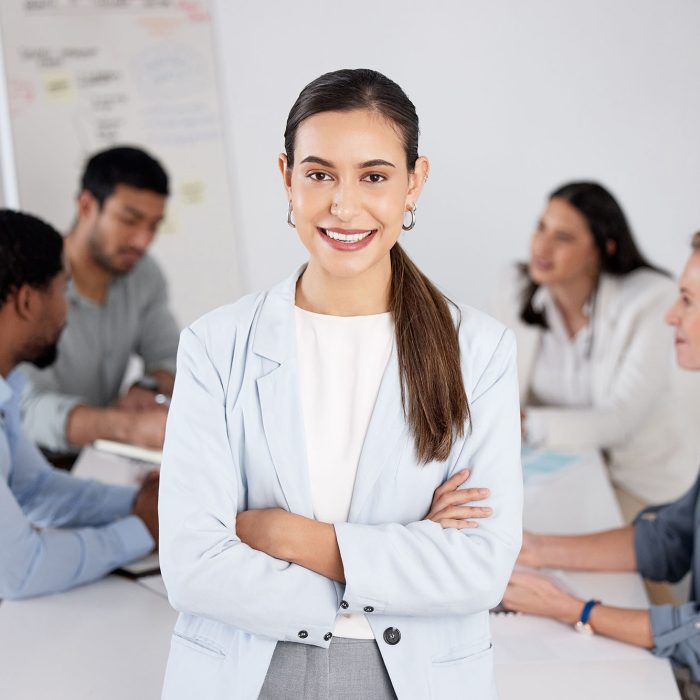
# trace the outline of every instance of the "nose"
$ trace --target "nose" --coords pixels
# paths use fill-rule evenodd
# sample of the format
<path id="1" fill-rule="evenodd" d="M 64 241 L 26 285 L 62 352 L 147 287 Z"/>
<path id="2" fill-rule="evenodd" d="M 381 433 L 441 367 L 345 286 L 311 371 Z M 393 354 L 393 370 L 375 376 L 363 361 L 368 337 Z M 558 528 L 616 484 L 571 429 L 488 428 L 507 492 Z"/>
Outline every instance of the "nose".
<path id="1" fill-rule="evenodd" d="M 135 232 L 130 241 L 130 247 L 138 250 L 144 253 L 151 243 L 156 233 L 147 225 L 144 225 Z"/>
<path id="2" fill-rule="evenodd" d="M 350 185 L 343 185 L 338 187 L 331 203 L 330 211 L 332 215 L 344 222 L 350 222 L 360 212 L 360 199 L 356 188 Z"/>
<path id="3" fill-rule="evenodd" d="M 678 300 L 670 307 L 665 316 L 665 322 L 669 325 L 676 327 L 680 324 L 680 319 L 679 310 L 680 300 Z"/>
<path id="4" fill-rule="evenodd" d="M 532 239 L 531 245 L 531 249 L 532 253 L 538 256 L 544 256 L 548 255 L 551 251 L 551 246 L 545 235 L 534 235 Z"/>

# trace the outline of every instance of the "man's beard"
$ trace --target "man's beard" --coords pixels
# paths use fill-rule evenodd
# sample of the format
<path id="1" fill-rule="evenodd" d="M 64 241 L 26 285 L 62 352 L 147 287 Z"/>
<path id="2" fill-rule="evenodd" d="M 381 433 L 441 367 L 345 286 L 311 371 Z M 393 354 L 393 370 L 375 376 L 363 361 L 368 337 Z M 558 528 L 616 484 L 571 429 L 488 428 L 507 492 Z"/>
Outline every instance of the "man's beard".
<path id="1" fill-rule="evenodd" d="M 97 225 L 88 239 L 88 245 L 91 256 L 95 262 L 110 274 L 114 276 L 122 276 L 128 274 L 136 264 L 136 262 L 127 268 L 119 267 L 115 264 L 111 257 L 104 250 L 103 240 L 104 236 Z"/>
<path id="2" fill-rule="evenodd" d="M 89 241 L 89 247 L 90 253 L 94 261 L 110 274 L 116 276 L 120 276 L 125 274 L 130 271 L 119 268 L 115 266 L 110 258 L 104 251 L 99 241 L 93 236 Z"/>
<path id="3" fill-rule="evenodd" d="M 26 359 L 29 362 L 41 369 L 48 367 L 56 361 L 58 354 L 58 342 L 57 340 L 50 344 L 39 346 L 30 350 Z"/>

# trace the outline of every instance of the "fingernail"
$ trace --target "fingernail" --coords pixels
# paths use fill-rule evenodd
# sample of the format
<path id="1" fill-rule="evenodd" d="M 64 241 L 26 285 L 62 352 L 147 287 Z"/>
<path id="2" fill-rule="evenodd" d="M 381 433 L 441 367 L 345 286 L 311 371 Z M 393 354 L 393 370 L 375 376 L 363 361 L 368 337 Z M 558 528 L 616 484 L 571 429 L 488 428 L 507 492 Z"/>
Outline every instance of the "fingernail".
<path id="1" fill-rule="evenodd" d="M 459 472 L 463 475 L 467 475 L 469 474 L 469 470 L 470 469 L 466 468 L 460 471 L 462 472 Z"/>
<path id="2" fill-rule="evenodd" d="M 478 523 L 474 521 L 468 521 L 467 523 L 467 527 L 471 528 L 475 528 L 478 527 Z"/>
<path id="3" fill-rule="evenodd" d="M 479 492 L 481 496 L 486 496 L 490 495 L 490 490 L 485 488 L 481 488 Z"/>

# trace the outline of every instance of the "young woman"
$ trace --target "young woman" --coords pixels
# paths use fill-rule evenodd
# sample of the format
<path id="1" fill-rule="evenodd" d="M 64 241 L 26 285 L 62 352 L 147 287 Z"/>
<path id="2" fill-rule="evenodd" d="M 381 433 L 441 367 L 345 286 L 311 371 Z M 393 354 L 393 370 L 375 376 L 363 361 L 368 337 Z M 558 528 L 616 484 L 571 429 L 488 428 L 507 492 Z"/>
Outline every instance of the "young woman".
<path id="1" fill-rule="evenodd" d="M 692 483 L 696 459 L 685 447 L 679 402 L 672 398 L 672 359 L 669 333 L 663 326 L 663 314 L 674 296 L 673 280 L 650 264 L 638 249 L 622 209 L 612 195 L 598 183 L 569 183 L 552 192 L 531 240 L 529 264 L 517 267 L 504 286 L 496 316 L 516 332 L 524 437 L 529 444 L 546 448 L 599 449 L 606 459 L 626 521 L 647 504 L 663 502 L 677 497 Z"/>
<path id="2" fill-rule="evenodd" d="M 594 632 L 653 650 L 656 655 L 670 657 L 676 667 L 684 698 L 698 700 L 700 696 L 700 560 L 697 556 L 700 530 L 700 477 L 681 499 L 667 505 L 646 509 L 630 527 L 584 536 L 548 536 L 527 534 L 520 558 L 521 563 L 528 566 L 606 571 L 636 571 L 653 580 L 677 582 L 692 570 L 694 582 L 690 602 L 680 606 L 652 606 L 650 610 L 629 610 L 596 603 L 590 603 L 588 622 Z M 681 278 L 679 298 L 667 314 L 667 321 L 675 330 L 675 345 L 678 364 L 685 369 L 700 371 L 700 232 L 693 239 L 693 252 Z M 562 592 L 548 580 L 534 574 L 514 573 L 504 599 L 505 604 L 509 609 L 550 617 L 572 625 L 581 619 L 584 601 Z"/>
<path id="3" fill-rule="evenodd" d="M 522 493 L 519 459 L 520 430 L 513 336 L 503 326 L 471 308 L 451 306 L 402 251 L 396 240 L 416 222 L 416 204 L 428 174 L 428 160 L 418 155 L 418 120 L 413 105 L 396 83 L 371 70 L 342 70 L 319 77 L 304 89 L 289 114 L 280 166 L 288 201 L 288 221 L 308 251 L 309 263 L 275 288 L 211 313 L 183 332 L 163 460 L 160 508 L 162 570 L 172 605 L 181 612 L 173 637 L 164 690 L 164 698 L 421 698 L 469 693 L 478 698 L 495 697 L 488 611 L 501 597 L 520 546 Z M 481 490 L 461 489 L 469 469 L 476 484 L 490 492 L 489 509 L 480 510 Z M 469 518 L 488 515 L 477 528 Z"/>

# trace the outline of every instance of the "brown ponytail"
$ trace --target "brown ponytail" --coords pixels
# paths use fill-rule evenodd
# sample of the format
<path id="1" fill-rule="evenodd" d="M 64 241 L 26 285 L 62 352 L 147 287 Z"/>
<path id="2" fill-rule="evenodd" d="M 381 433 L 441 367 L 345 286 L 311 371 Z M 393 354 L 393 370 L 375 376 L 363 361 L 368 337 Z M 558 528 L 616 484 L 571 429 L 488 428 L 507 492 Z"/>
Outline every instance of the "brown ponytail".
<path id="1" fill-rule="evenodd" d="M 414 438 L 418 462 L 441 461 L 448 459 L 455 438 L 462 436 L 470 413 L 462 376 L 457 328 L 446 299 L 410 259 L 397 242 L 391 251 L 392 276 L 390 294 L 390 309 L 394 319 L 401 386 L 402 401 L 409 426 Z"/>

